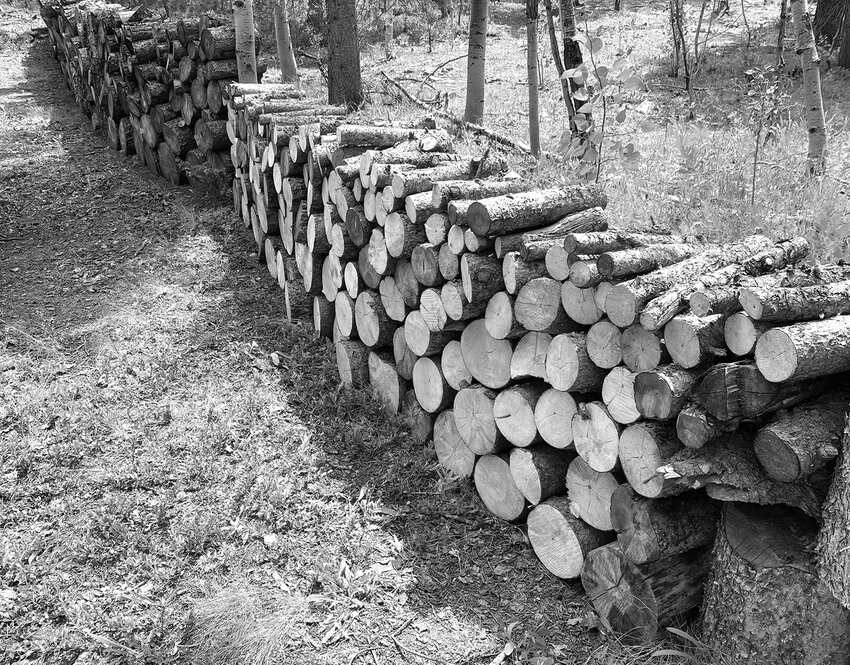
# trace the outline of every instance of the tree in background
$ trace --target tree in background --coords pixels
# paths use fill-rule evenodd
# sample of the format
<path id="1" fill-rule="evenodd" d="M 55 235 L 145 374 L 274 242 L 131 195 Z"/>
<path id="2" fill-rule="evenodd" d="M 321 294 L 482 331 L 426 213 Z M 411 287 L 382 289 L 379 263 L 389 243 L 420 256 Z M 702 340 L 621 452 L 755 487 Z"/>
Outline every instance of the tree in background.
<path id="1" fill-rule="evenodd" d="M 806 109 L 806 120 L 808 131 L 808 154 L 807 169 L 811 175 L 822 175 L 826 168 L 826 133 L 819 67 L 820 61 L 815 42 L 811 19 L 810 19 L 806 0 L 790 0 L 790 4 L 796 36 L 797 52 L 801 58 L 803 75 L 804 101 Z"/>
<path id="2" fill-rule="evenodd" d="M 842 20 L 846 11 L 845 7 L 849 4 L 844 0 L 818 0 L 814 16 L 813 27 L 815 36 L 818 41 L 825 40 L 832 42 L 840 35 L 842 26 Z"/>
<path id="3" fill-rule="evenodd" d="M 845 0 L 845 7 L 843 27 L 841 39 L 841 48 L 839 56 L 839 66 L 850 69 L 850 0 Z"/>
<path id="4" fill-rule="evenodd" d="M 235 0 L 232 5 L 234 21 L 236 44 L 236 54 L 238 77 L 239 83 L 252 83 L 256 84 L 258 80 L 256 58 L 255 29 L 253 10 L 253 0 Z"/>
<path id="5" fill-rule="evenodd" d="M 531 151 L 534 156 L 539 156 L 540 152 L 539 123 L 539 84 L 538 61 L 538 0 L 526 0 L 527 33 L 527 62 L 529 97 L 529 140 Z"/>
<path id="6" fill-rule="evenodd" d="M 489 0 L 471 0 L 468 52 L 466 101 L 464 119 L 468 122 L 480 124 L 484 116 L 486 43 L 486 36 L 488 24 Z"/>
<path id="7" fill-rule="evenodd" d="M 563 48 L 563 65 L 566 70 L 576 69 L 583 61 L 580 47 L 577 41 L 573 40 L 577 33 L 575 13 L 574 0 L 561 0 L 560 5 L 560 14 L 562 30 Z"/>
<path id="8" fill-rule="evenodd" d="M 328 47 L 328 99 L 331 104 L 343 104 L 352 109 L 359 106 L 363 99 L 361 81 L 359 46 L 355 0 L 326 0 L 327 41 Z"/>
<path id="9" fill-rule="evenodd" d="M 286 0 L 278 0 L 273 11 L 277 49 L 282 81 L 296 83 L 300 82 L 298 72 L 291 41 L 289 18 L 286 4 Z"/>

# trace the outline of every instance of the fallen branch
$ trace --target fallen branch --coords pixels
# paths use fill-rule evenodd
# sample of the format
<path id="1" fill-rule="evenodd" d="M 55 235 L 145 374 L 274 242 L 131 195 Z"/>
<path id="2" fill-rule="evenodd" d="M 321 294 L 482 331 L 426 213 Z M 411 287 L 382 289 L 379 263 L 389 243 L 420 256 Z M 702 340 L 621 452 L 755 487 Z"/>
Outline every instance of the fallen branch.
<path id="1" fill-rule="evenodd" d="M 421 100 L 411 95 L 397 82 L 382 71 L 381 75 L 409 101 L 419 107 L 427 110 L 436 116 L 466 130 L 486 137 L 492 141 L 521 152 L 531 154 L 530 147 L 523 143 L 494 132 L 482 126 L 466 122 L 447 113 L 433 108 L 429 105 Z M 552 158 L 549 154 L 545 156 Z"/>
<path id="2" fill-rule="evenodd" d="M 431 77 L 435 75 L 438 71 L 447 65 L 458 60 L 469 57 L 467 54 L 463 54 L 440 64 L 427 75 L 423 80 L 420 86 L 419 92 L 421 93 L 422 89 Z"/>

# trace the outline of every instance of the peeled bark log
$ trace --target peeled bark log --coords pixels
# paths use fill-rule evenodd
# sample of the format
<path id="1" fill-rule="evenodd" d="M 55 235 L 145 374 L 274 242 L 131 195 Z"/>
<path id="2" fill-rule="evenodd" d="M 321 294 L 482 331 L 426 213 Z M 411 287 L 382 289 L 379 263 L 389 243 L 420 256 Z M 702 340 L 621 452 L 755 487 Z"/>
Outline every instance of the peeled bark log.
<path id="1" fill-rule="evenodd" d="M 800 480 L 830 464 L 838 455 L 838 449 L 844 429 L 845 415 L 849 402 L 845 400 L 800 406 L 780 413 L 774 420 L 759 431 L 754 442 L 754 450 L 760 463 L 770 477 L 781 482 L 792 482 Z"/>
<path id="2" fill-rule="evenodd" d="M 405 381 L 398 375 L 390 353 L 385 351 L 370 351 L 368 360 L 369 382 L 371 388 L 375 395 L 386 411 L 390 413 L 396 413 L 400 411 L 404 395 L 407 389 Z"/>
<path id="3" fill-rule="evenodd" d="M 566 449 L 573 447 L 572 417 L 578 409 L 573 397 L 567 392 L 549 388 L 540 396 L 535 407 L 535 422 L 542 439 L 553 448 Z"/>
<path id="4" fill-rule="evenodd" d="M 554 497 L 533 508 L 527 519 L 529 541 L 544 567 L 557 577 L 564 579 L 574 579 L 580 576 L 586 557 L 594 550 L 611 541 L 614 535 L 597 530 L 570 514 L 569 509 L 569 500 L 565 497 Z"/>
<path id="5" fill-rule="evenodd" d="M 755 350 L 756 365 L 767 380 L 774 382 L 793 381 L 797 382 L 805 379 L 840 373 L 850 370 L 850 316 L 840 316 L 830 319 L 799 323 L 787 327 L 775 328 L 764 333 L 758 340 Z"/>
<path id="6" fill-rule="evenodd" d="M 429 413 L 437 413 L 452 405 L 456 393 L 449 385 L 444 376 L 439 362 L 427 357 L 420 357 L 413 368 L 412 378 L 413 386 L 417 399 L 422 408 Z"/>
<path id="7" fill-rule="evenodd" d="M 672 499 L 648 499 L 639 495 L 627 484 L 623 484 L 614 493 L 611 504 L 612 525 L 617 533 L 617 539 L 622 551 L 631 562 L 640 565 L 709 545 L 714 542 L 720 510 L 719 504 L 711 500 L 702 492 L 690 492 Z"/>
<path id="8" fill-rule="evenodd" d="M 615 421 L 621 424 L 628 425 L 640 419 L 641 415 L 637 408 L 634 384 L 637 375 L 625 367 L 615 367 L 606 375 L 602 385 L 601 395 L 608 412 Z"/>
<path id="9" fill-rule="evenodd" d="M 612 369 L 622 362 L 621 344 L 622 332 L 616 326 L 606 319 L 593 324 L 587 332 L 587 341 L 586 346 L 588 355 L 593 363 L 598 367 L 605 369 Z"/>
<path id="10" fill-rule="evenodd" d="M 580 288 L 568 281 L 561 285 L 561 301 L 565 311 L 569 318 L 582 325 L 594 325 L 602 316 L 604 312 L 596 306 L 594 289 L 590 288 Z"/>
<path id="11" fill-rule="evenodd" d="M 816 525 L 799 514 L 782 507 L 770 508 L 754 507 L 743 504 L 726 504 L 714 549 L 711 573 L 707 582 L 702 612 L 702 636 L 713 652 L 741 663 L 798 663 L 808 665 L 838 665 L 845 662 L 850 648 L 850 614 L 831 596 L 827 587 L 818 577 L 811 549 L 817 537 Z"/>
<path id="12" fill-rule="evenodd" d="M 703 583 L 711 563 L 710 548 L 701 548 L 642 565 L 632 564 L 617 544 L 613 543 L 589 552 L 581 576 L 584 589 L 606 629 L 626 645 L 646 644 L 655 640 L 658 629 L 671 622 L 674 618 L 699 606 L 703 596 Z"/>
<path id="13" fill-rule="evenodd" d="M 462 348 L 459 340 L 452 340 L 442 350 L 440 363 L 442 368 L 447 382 L 454 390 L 458 391 L 473 385 L 474 380 L 471 374 L 468 370 L 462 355 Z"/>
<path id="14" fill-rule="evenodd" d="M 458 432 L 470 451 L 477 455 L 485 455 L 498 452 L 510 445 L 497 428 L 493 408 L 496 393 L 479 385 L 474 385 L 459 391 L 455 399 L 453 408 L 455 420 Z"/>
<path id="15" fill-rule="evenodd" d="M 666 349 L 660 335 L 649 331 L 639 324 L 634 324 L 623 331 L 620 342 L 620 346 L 623 362 L 628 368 L 635 372 L 648 371 L 670 360 L 669 354 Z"/>
<path id="16" fill-rule="evenodd" d="M 610 512 L 611 499 L 619 484 L 617 480 L 611 472 L 604 473 L 593 471 L 581 457 L 576 457 L 570 464 L 567 473 L 567 492 L 570 502 L 570 512 L 591 526 L 602 531 L 612 531 Z"/>
<path id="17" fill-rule="evenodd" d="M 587 354 L 586 345 L 586 335 L 582 333 L 565 333 L 554 337 L 547 351 L 546 364 L 546 373 L 549 383 L 558 390 L 568 390 L 580 392 L 598 392 L 601 388 L 606 372 L 594 365 Z"/>
<path id="18" fill-rule="evenodd" d="M 626 327 L 635 322 L 644 306 L 652 299 L 672 287 L 695 280 L 712 270 L 740 262 L 772 246 L 772 242 L 764 236 L 750 236 L 738 242 L 712 248 L 674 265 L 665 267 L 643 276 L 616 285 L 606 297 L 606 311 L 612 322 L 621 327 Z"/>
<path id="19" fill-rule="evenodd" d="M 468 225 L 476 234 L 493 237 L 526 229 L 539 228 L 573 214 L 595 207 L 606 207 L 607 197 L 601 187 L 594 185 L 584 185 L 513 194 L 476 201 L 470 205 L 467 217 Z"/>
<path id="20" fill-rule="evenodd" d="M 461 344 L 463 356 L 468 370 L 476 380 L 486 387 L 497 389 L 506 386 L 511 380 L 510 365 L 511 367 L 512 348 L 509 341 L 495 339 L 486 330 L 485 322 L 479 319 L 466 326 L 461 337 Z"/>
<path id="21" fill-rule="evenodd" d="M 613 419 L 601 402 L 581 403 L 572 419 L 572 427 L 575 449 L 593 471 L 604 472 L 612 471 L 616 467 L 618 460 L 619 438 L 621 427 Z"/>
<path id="22" fill-rule="evenodd" d="M 438 460 L 443 469 L 457 477 L 462 478 L 471 477 L 475 465 L 476 457 L 468 448 L 460 436 L 456 427 L 453 410 L 449 409 L 438 414 L 434 425 L 434 445 Z"/>
<path id="23" fill-rule="evenodd" d="M 807 401 L 829 389 L 834 381 L 827 380 L 809 381 L 779 384 L 768 381 L 753 363 L 739 362 L 718 365 L 707 371 L 694 391 L 697 399 L 707 410 L 710 414 L 722 421 L 746 418 L 751 418 Z M 837 377 L 834 383 L 841 383 Z"/>
<path id="24" fill-rule="evenodd" d="M 517 488 L 510 474 L 509 456 L 507 452 L 499 455 L 486 454 L 478 460 L 473 475 L 476 488 L 481 499 L 487 509 L 497 517 L 509 522 L 520 522 L 527 513 L 527 506 L 524 498 Z"/>
<path id="25" fill-rule="evenodd" d="M 537 430 L 534 415 L 534 409 L 539 398 L 546 389 L 546 385 L 542 382 L 530 382 L 513 386 L 502 391 L 496 396 L 494 403 L 494 414 L 497 426 L 502 435 L 513 445 L 521 447 L 527 447 L 537 443 L 541 440 Z"/>
<path id="26" fill-rule="evenodd" d="M 569 319 L 561 303 L 560 284 L 554 280 L 546 277 L 540 277 L 531 280 L 522 287 L 518 293 L 514 305 L 514 315 L 518 323 L 530 331 L 544 332 L 555 334 L 574 331 L 580 327 Z"/>

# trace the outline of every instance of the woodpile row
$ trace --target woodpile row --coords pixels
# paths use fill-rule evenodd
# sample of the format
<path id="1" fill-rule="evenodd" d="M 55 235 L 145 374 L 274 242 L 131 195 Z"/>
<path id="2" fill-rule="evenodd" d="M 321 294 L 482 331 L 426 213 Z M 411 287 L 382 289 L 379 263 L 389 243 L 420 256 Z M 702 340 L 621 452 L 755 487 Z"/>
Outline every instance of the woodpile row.
<path id="1" fill-rule="evenodd" d="M 40 10 L 66 81 L 81 109 L 91 118 L 92 129 L 105 133 L 110 148 L 138 160 L 152 172 L 175 185 L 188 184 L 216 192 L 228 192 L 234 175 L 226 99 L 227 85 L 238 78 L 233 20 L 210 13 L 191 18 L 168 18 L 162 9 L 132 8 L 100 1 L 49 0 Z M 299 92 L 288 103 L 297 108 Z M 260 113 L 262 108 L 252 107 L 251 114 Z M 259 75 L 266 67 L 258 64 Z"/>
<path id="2" fill-rule="evenodd" d="M 490 153 L 464 157 L 429 117 L 408 126 L 349 125 L 341 111 L 284 84 L 231 84 L 219 87 L 223 106 L 209 122 L 224 122 L 229 148 L 216 141 L 213 151 L 230 157 L 233 205 L 256 242 L 258 255 L 282 290 L 289 318 L 310 316 L 317 334 L 333 341 L 342 384 L 370 387 L 389 412 L 406 414 L 417 442 L 433 442 L 439 464 L 452 476 L 471 477 L 483 503 L 495 516 L 523 527 L 541 564 L 558 578 L 580 579 L 604 627 L 624 642 L 645 643 L 659 630 L 700 608 L 701 636 L 709 646 L 742 662 L 843 663 L 850 650 L 850 528 L 850 456 L 841 454 L 850 384 L 850 266 L 799 267 L 811 249 L 803 237 L 774 241 L 761 234 L 726 243 L 618 228 L 601 187 L 591 184 L 539 189 L 509 171 L 507 160 Z M 57 44 L 83 44 L 66 29 L 73 23 L 64 10 Z M 65 54 L 63 68 L 80 64 Z M 71 84 L 91 109 L 93 101 Z"/>

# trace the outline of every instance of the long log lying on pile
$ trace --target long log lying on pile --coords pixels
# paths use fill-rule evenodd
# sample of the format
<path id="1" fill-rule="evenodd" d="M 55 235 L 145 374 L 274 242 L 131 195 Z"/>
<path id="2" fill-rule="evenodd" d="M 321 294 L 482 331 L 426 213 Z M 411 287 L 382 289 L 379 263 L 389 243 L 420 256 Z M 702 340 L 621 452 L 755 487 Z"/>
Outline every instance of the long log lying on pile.
<path id="1" fill-rule="evenodd" d="M 787 327 L 775 328 L 764 333 L 756 344 L 755 353 L 756 365 L 767 380 L 774 382 L 797 381 L 834 374 L 850 370 L 850 316 L 838 316 L 831 319 L 799 323 Z"/>

